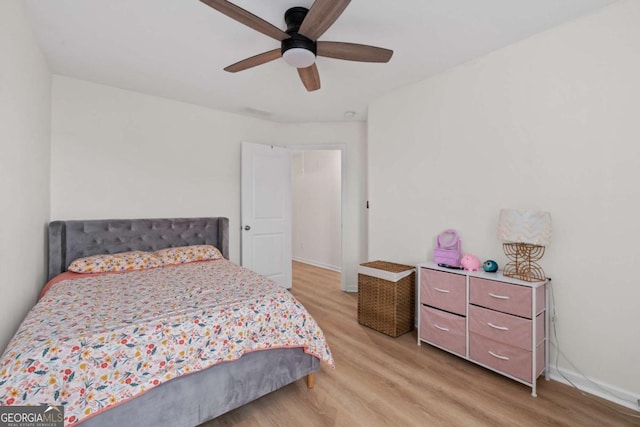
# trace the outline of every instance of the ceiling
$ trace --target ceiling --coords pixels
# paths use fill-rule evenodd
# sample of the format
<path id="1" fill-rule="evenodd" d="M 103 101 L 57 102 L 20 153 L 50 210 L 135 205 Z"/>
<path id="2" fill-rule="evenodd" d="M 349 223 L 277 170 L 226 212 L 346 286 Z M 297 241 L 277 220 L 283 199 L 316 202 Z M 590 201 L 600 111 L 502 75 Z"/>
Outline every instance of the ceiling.
<path id="1" fill-rule="evenodd" d="M 374 45 L 394 50 L 394 55 L 388 64 L 353 62 L 321 57 L 317 57 L 322 89 L 307 93 L 294 69 L 280 59 L 236 74 L 223 71 L 224 67 L 250 56 L 279 47 L 278 42 L 223 15 L 197 0 L 25 0 L 37 35 L 53 73 L 225 111 L 282 122 L 366 121 L 368 105 L 374 100 L 398 88 L 418 81 L 614 2 L 607 0 L 353 0 L 336 22 L 319 39 L 326 41 L 340 41 Z M 285 30 L 284 11 L 293 6 L 311 7 L 314 0 L 233 0 L 235 4 Z"/>

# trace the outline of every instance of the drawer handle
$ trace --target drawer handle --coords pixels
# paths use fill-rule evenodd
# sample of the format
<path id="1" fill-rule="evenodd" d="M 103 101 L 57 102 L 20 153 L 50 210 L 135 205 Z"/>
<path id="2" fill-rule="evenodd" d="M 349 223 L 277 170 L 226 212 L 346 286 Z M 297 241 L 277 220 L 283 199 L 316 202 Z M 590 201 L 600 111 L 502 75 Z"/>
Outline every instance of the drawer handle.
<path id="1" fill-rule="evenodd" d="M 496 329 L 504 331 L 508 331 L 510 329 L 507 327 L 503 326 L 499 326 L 494 324 L 490 322 L 487 322 L 488 325 L 493 328 Z"/>
<path id="2" fill-rule="evenodd" d="M 502 356 L 493 352 L 489 350 L 488 353 L 494 357 L 503 360 L 509 360 L 509 357 L 505 356 Z"/>
<path id="3" fill-rule="evenodd" d="M 489 293 L 490 296 L 499 299 L 501 299 L 506 300 L 511 298 L 509 296 L 499 295 L 491 293 Z"/>
<path id="4" fill-rule="evenodd" d="M 437 291 L 443 293 L 450 293 L 450 291 L 448 290 L 442 289 L 435 287 L 437 288 L 433 288 Z"/>
<path id="5" fill-rule="evenodd" d="M 434 323 L 434 327 L 443 331 L 449 332 L 450 330 L 450 329 L 440 326 L 439 325 Z"/>

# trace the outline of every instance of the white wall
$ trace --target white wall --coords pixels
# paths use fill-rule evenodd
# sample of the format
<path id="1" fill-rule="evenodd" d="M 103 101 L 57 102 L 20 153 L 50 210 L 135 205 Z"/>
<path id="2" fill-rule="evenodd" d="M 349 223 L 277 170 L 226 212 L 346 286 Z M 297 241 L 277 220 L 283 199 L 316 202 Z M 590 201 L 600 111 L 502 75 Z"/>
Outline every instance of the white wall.
<path id="1" fill-rule="evenodd" d="M 495 258 L 502 266 L 506 260 L 496 236 L 499 209 L 504 207 L 541 209 L 552 213 L 553 239 L 541 264 L 552 279 L 557 301 L 557 329 L 563 352 L 592 379 L 622 390 L 629 397 L 640 397 L 640 309 L 640 286 L 635 269 L 640 231 L 640 131 L 638 124 L 640 89 L 640 2 L 627 0 L 501 50 L 420 83 L 398 90 L 369 107 L 369 192 L 371 201 L 369 247 L 371 259 L 383 258 L 408 264 L 431 260 L 435 236 L 446 228 L 457 228 L 463 240 L 463 249 L 484 259 Z M 575 370 L 562 360 L 560 369 Z"/>
<path id="2" fill-rule="evenodd" d="M 24 316 L 34 303 L 46 277 L 46 260 L 45 255 L 46 227 L 49 217 L 49 195 L 50 73 L 45 59 L 39 48 L 27 17 L 23 2 L 19 0 L 2 0 L 0 6 L 0 248 L 0 353 L 4 350 Z"/>
<path id="3" fill-rule="evenodd" d="M 291 125 L 259 120 L 56 75 L 53 79 L 51 149 L 51 219 L 201 216 L 226 216 L 230 218 L 230 249 L 232 262 L 240 260 L 240 143 L 244 141 L 280 145 L 339 143 L 346 144 L 347 179 L 346 190 L 353 198 L 345 208 L 345 228 L 348 224 L 349 255 L 344 257 L 349 275 L 347 284 L 352 290 L 357 282 L 357 263 L 364 261 L 366 248 L 364 210 L 358 208 L 364 196 L 365 163 L 363 155 L 365 147 L 365 127 L 362 123 Z"/>
<path id="4" fill-rule="evenodd" d="M 240 142 L 272 143 L 276 126 L 270 122 L 217 111 L 206 108 L 55 75 L 53 81 L 51 204 L 51 219 L 225 216 L 230 218 L 230 257 L 235 263 L 240 261 L 239 227 L 240 197 Z"/>
<path id="5" fill-rule="evenodd" d="M 310 150 L 295 152 L 292 159 L 293 221 L 292 233 L 293 259 L 338 271 L 341 270 L 342 257 L 341 208 L 341 150 Z"/>

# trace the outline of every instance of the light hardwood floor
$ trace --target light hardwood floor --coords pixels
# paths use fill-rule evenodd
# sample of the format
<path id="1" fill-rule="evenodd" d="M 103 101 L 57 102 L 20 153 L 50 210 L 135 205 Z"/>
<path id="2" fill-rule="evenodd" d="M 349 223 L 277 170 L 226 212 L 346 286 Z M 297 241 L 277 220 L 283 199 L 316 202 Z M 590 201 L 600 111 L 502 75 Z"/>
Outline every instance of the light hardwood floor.
<path id="1" fill-rule="evenodd" d="M 303 379 L 207 423 L 201 427 L 236 426 L 518 426 L 640 426 L 640 419 L 627 417 L 609 409 L 614 408 L 624 412 L 634 412 L 597 398 L 586 398 L 575 389 L 554 381 L 538 380 L 538 398 L 530 397 L 530 388 L 425 344 L 418 346 L 415 331 L 394 339 L 357 324 L 357 295 L 340 292 L 338 273 L 295 262 L 292 293 L 306 306 L 324 331 L 335 359 L 335 370 L 323 365 L 317 374 L 315 389 L 308 389 Z"/>

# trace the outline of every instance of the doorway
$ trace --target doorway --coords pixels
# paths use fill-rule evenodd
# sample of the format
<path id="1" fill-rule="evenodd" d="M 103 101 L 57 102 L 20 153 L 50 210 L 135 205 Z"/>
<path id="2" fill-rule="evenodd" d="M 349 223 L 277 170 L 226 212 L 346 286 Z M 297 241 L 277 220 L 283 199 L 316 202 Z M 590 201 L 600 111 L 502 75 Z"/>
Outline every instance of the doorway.
<path id="1" fill-rule="evenodd" d="M 339 273 L 341 289 L 344 289 L 344 278 L 342 274 L 343 260 L 342 229 L 342 218 L 344 175 L 343 147 L 292 147 L 292 260 L 298 262 Z"/>

